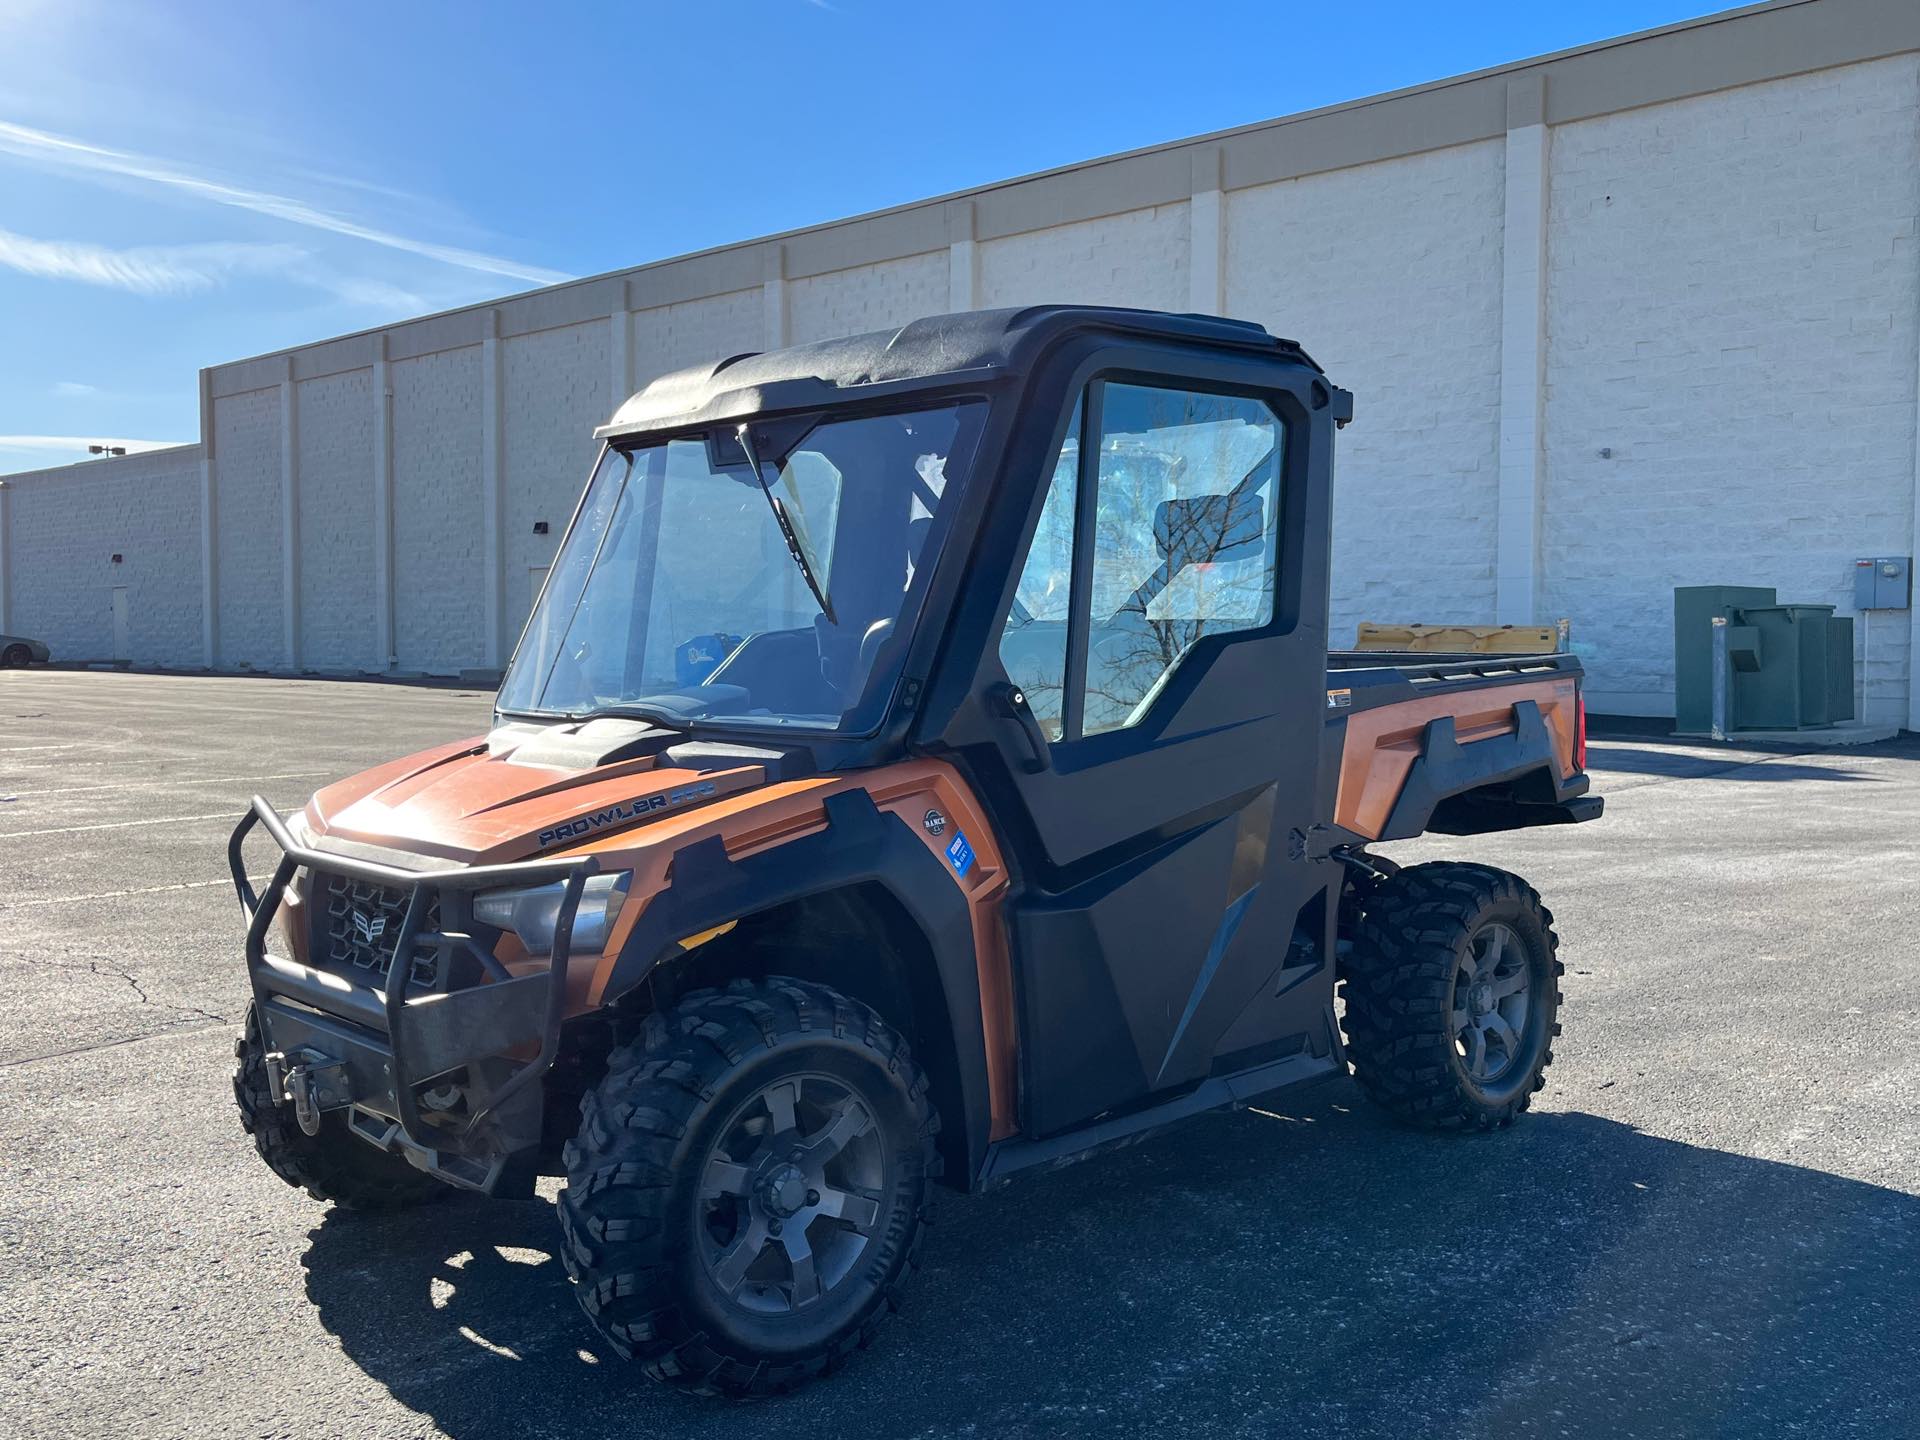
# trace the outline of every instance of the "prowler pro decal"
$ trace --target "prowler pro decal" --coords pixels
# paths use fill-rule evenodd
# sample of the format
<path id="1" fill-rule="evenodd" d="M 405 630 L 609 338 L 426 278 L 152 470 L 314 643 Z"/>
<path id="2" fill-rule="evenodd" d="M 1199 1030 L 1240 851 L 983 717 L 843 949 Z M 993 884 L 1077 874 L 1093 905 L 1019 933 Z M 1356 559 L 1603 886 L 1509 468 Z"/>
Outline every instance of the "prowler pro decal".
<path id="1" fill-rule="evenodd" d="M 651 813 L 709 798 L 717 792 L 712 781 L 699 781 L 667 792 L 635 798 L 601 810 L 582 815 L 542 831 L 537 842 L 543 848 L 605 829 L 629 824 Z"/>

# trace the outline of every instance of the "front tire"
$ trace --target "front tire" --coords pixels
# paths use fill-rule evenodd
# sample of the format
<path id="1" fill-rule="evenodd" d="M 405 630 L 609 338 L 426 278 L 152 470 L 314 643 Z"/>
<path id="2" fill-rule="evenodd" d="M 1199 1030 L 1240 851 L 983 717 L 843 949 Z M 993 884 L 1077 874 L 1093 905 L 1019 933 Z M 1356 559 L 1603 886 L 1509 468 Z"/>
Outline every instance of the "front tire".
<path id="1" fill-rule="evenodd" d="M 27 668 L 31 661 L 31 653 L 26 645 L 15 644 L 6 648 L 4 652 L 0 652 L 0 666 L 8 668 Z"/>
<path id="2" fill-rule="evenodd" d="M 1370 892 L 1343 970 L 1346 1042 L 1356 1078 L 1374 1101 L 1409 1123 L 1436 1130 L 1488 1130 L 1511 1124 L 1543 1085 L 1557 1034 L 1561 964 L 1551 915 L 1535 891 L 1516 875 L 1479 864 L 1430 863 L 1401 870 Z"/>
<path id="3" fill-rule="evenodd" d="M 640 1040 L 613 1052 L 606 1077 L 583 1101 L 581 1130 L 565 1151 L 568 1184 L 561 1198 L 562 1255 L 583 1309 L 613 1349 L 676 1388 L 746 1397 L 784 1392 L 829 1371 L 870 1340 L 917 1260 L 938 1127 L 923 1077 L 903 1039 L 869 1008 L 818 984 L 771 977 L 689 995 L 650 1020 Z"/>
<path id="4" fill-rule="evenodd" d="M 262 1159 L 289 1185 L 306 1190 L 312 1197 L 349 1210 L 395 1210 L 443 1198 L 449 1187 L 415 1169 L 400 1157 L 379 1150 L 349 1133 L 342 1113 L 323 1114 L 318 1135 L 309 1136 L 298 1126 L 292 1105 L 274 1095 L 267 1076 L 264 1045 L 255 1010 L 249 1004 L 242 1035 L 236 1042 L 232 1084 L 243 1127 Z"/>

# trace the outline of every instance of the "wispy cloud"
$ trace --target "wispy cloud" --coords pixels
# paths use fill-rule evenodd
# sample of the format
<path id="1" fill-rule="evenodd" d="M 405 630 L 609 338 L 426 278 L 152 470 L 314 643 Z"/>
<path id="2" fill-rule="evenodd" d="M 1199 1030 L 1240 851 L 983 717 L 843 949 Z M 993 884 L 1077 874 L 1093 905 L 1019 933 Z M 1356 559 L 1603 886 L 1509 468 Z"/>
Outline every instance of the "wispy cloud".
<path id="1" fill-rule="evenodd" d="M 63 398 L 85 398 L 99 393 L 98 387 L 82 382 L 58 381 L 51 388 L 51 394 Z"/>
<path id="2" fill-rule="evenodd" d="M 572 278 L 566 274 L 459 247 L 441 245 L 371 227 L 294 198 L 211 180 L 188 172 L 172 162 L 101 146 L 0 120 L 0 152 L 65 169 L 117 176 L 146 182 L 213 203 L 273 217 L 289 223 L 428 258 L 449 265 L 538 284 L 553 284 Z"/>
<path id="3" fill-rule="evenodd" d="M 339 276 L 308 267 L 295 277 L 326 290 L 348 304 L 413 314 L 429 307 L 423 297 L 402 287 L 382 281 L 358 277 Z"/>
<path id="4" fill-rule="evenodd" d="M 125 448 L 130 454 L 169 448 L 189 442 L 166 440 L 115 438 L 96 436 L 0 435 L 0 452 L 16 453 L 63 452 L 85 456 L 89 445 L 101 444 Z"/>
<path id="5" fill-rule="evenodd" d="M 324 291 L 347 304 L 402 313 L 424 308 L 421 296 L 385 281 L 340 274 L 319 262 L 304 247 L 288 244 L 221 242 L 116 249 L 87 242 L 37 239 L 0 229 L 0 267 L 39 277 L 120 289 L 147 296 L 185 295 L 212 288 L 237 275 L 271 276 Z M 58 391 L 72 396 L 80 391 Z"/>
<path id="6" fill-rule="evenodd" d="M 233 273 L 280 273 L 307 258 L 308 252 L 294 245 L 227 242 L 114 249 L 86 242 L 36 239 L 0 229 L 0 266 L 31 275 L 121 289 L 144 295 L 184 294 L 211 288 Z"/>

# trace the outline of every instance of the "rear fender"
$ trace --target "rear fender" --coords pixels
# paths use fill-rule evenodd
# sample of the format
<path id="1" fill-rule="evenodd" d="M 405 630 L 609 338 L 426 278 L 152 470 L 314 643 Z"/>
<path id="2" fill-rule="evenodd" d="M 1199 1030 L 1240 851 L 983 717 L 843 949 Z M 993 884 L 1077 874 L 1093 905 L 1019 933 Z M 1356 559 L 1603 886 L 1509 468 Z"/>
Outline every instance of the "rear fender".
<path id="1" fill-rule="evenodd" d="M 1576 804 L 1589 788 L 1585 773 L 1561 774 L 1558 747 L 1534 699 L 1523 699 L 1513 705 L 1512 731 L 1461 745 L 1452 716 L 1437 717 L 1426 724 L 1421 745 L 1379 839 L 1388 840 L 1414 837 L 1430 829 L 1446 833 L 1473 833 L 1587 819 L 1599 813 L 1599 800 Z M 1463 807 L 1446 803 L 1468 797 L 1484 800 L 1484 805 Z"/>

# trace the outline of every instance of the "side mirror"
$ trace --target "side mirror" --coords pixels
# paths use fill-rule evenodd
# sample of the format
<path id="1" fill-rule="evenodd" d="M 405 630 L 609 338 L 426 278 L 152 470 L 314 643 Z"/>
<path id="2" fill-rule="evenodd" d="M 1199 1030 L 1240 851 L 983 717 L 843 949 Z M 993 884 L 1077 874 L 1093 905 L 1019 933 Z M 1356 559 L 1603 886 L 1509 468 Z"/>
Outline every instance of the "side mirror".
<path id="1" fill-rule="evenodd" d="M 1168 578 L 1190 565 L 1249 557 L 1259 549 L 1265 536 L 1263 503 L 1256 492 L 1241 494 L 1212 494 L 1163 500 L 1156 508 L 1154 522 L 1155 543 L 1167 565 Z"/>

